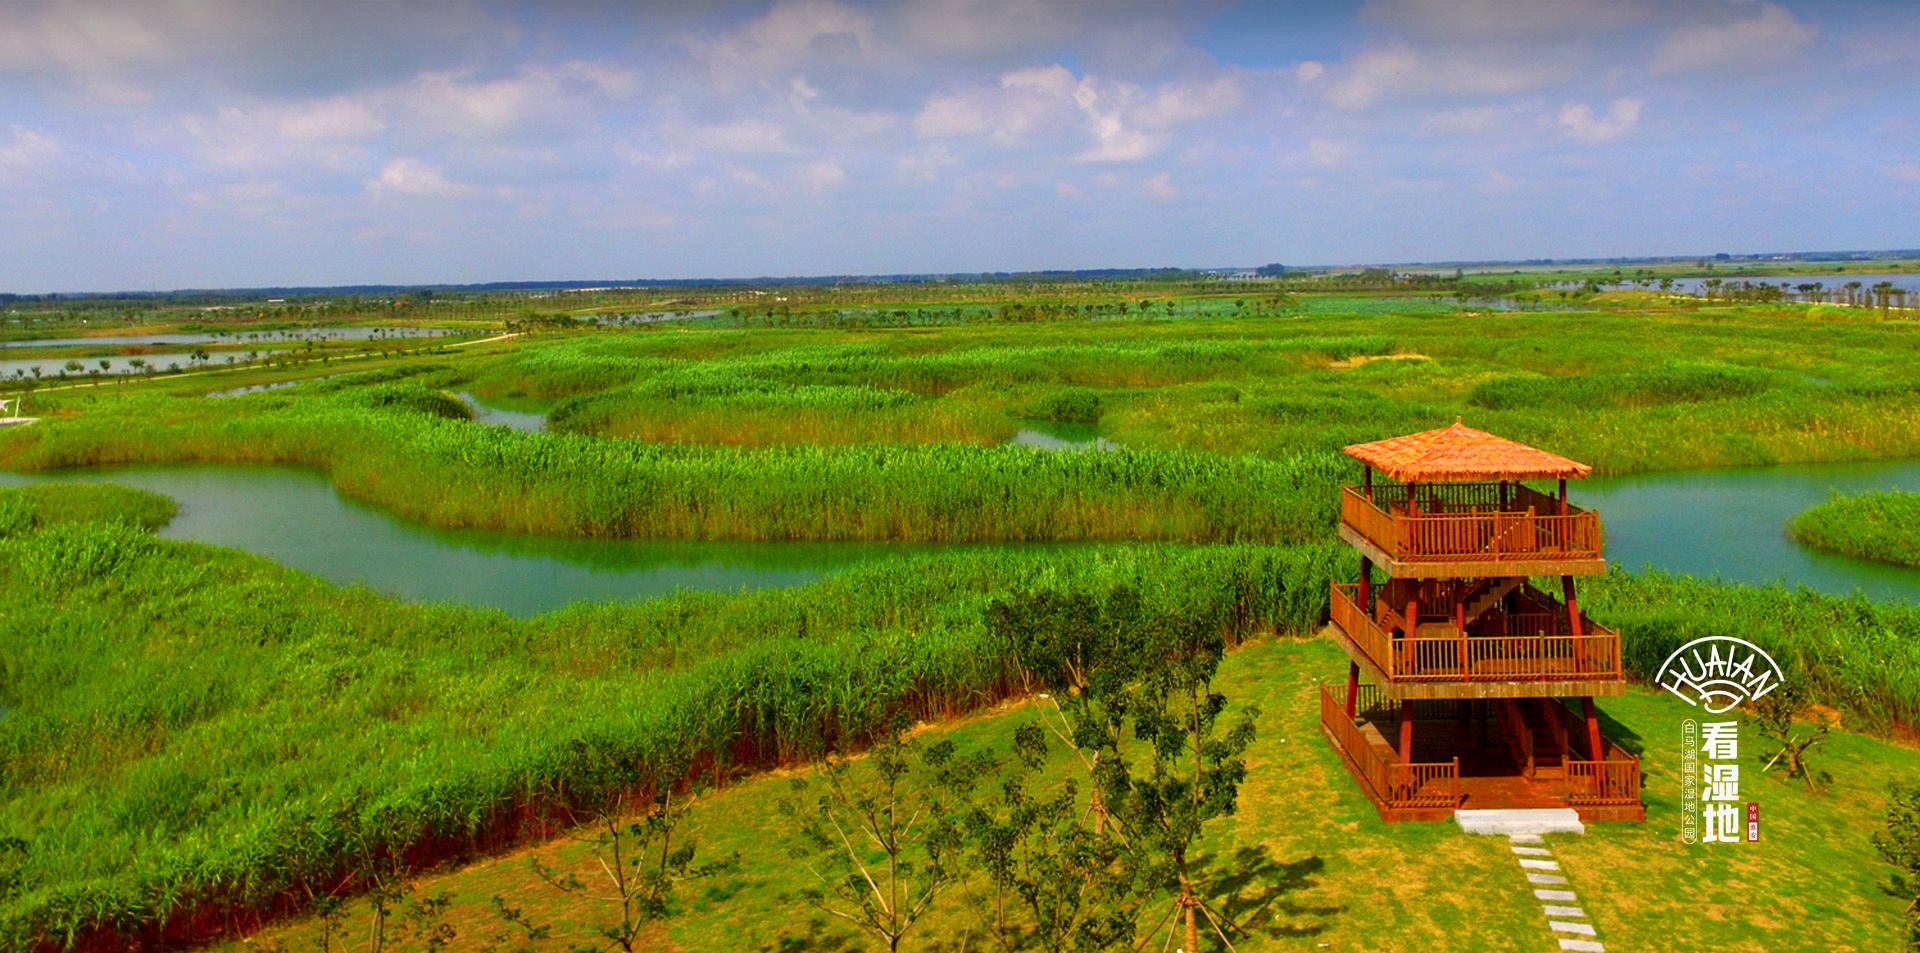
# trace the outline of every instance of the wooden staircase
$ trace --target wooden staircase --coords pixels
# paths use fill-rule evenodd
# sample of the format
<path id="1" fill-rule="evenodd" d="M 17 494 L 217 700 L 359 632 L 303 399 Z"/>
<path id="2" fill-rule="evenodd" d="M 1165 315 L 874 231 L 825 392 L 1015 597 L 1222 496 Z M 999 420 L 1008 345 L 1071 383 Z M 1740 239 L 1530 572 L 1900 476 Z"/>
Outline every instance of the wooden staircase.
<path id="1" fill-rule="evenodd" d="M 1557 704 L 1549 698 L 1503 699 L 1496 701 L 1509 750 L 1525 777 L 1531 780 L 1558 780 L 1567 777 L 1568 741 L 1565 728 L 1550 706 Z"/>
<path id="2" fill-rule="evenodd" d="M 1478 618 L 1497 605 L 1508 595 L 1520 587 L 1525 581 L 1525 577 L 1508 577 L 1487 580 L 1475 587 L 1475 591 L 1470 593 L 1464 605 L 1464 619 L 1469 622 Z"/>

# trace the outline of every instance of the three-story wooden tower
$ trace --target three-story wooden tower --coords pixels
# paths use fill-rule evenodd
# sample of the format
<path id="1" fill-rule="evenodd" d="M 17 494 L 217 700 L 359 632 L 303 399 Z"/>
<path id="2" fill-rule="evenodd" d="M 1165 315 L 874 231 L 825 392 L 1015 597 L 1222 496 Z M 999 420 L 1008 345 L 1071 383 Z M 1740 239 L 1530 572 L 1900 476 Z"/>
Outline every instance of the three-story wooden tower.
<path id="1" fill-rule="evenodd" d="M 1569 505 L 1565 484 L 1590 472 L 1584 464 L 1456 423 L 1451 427 L 1344 448 L 1366 467 L 1362 484 L 1342 488 L 1340 534 L 1362 555 L 1359 581 L 1331 585 L 1332 633 L 1351 659 L 1345 690 L 1322 687 L 1322 727 L 1385 820 L 1441 820 L 1461 808 L 1573 807 L 1586 820 L 1643 820 L 1638 758 L 1605 739 L 1593 698 L 1624 693 L 1618 635 L 1579 612 L 1574 577 L 1605 572 L 1598 515 Z M 1523 482 L 1557 481 L 1557 493 L 1544 492 Z M 1559 599 L 1534 583 L 1557 580 Z"/>

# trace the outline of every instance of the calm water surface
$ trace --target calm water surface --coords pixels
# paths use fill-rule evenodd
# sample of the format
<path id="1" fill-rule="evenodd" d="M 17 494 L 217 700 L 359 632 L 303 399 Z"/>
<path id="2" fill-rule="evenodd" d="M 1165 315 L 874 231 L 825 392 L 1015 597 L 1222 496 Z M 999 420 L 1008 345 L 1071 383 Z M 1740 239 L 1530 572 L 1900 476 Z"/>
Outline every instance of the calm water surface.
<path id="1" fill-rule="evenodd" d="M 1038 449 L 1060 451 L 1108 450 L 1120 449 L 1121 445 L 1102 436 L 1098 424 L 1030 420 L 1008 440 L 1006 444 L 1033 447 Z"/>
<path id="2" fill-rule="evenodd" d="M 315 340 L 352 340 L 413 338 L 471 333 L 452 329 L 401 327 L 329 327 L 263 331 L 236 330 L 227 332 L 181 333 L 6 341 L 0 343 L 0 348 L 87 346 L 137 346 Z"/>
<path id="3" fill-rule="evenodd" d="M 547 409 L 538 402 L 512 401 L 494 398 L 483 399 L 469 392 L 460 392 L 455 395 L 473 410 L 475 421 L 483 424 L 503 426 L 516 430 L 531 432 L 545 431 L 547 427 Z"/>
<path id="4" fill-rule="evenodd" d="M 1920 603 L 1920 570 L 1857 559 L 1812 549 L 1789 539 L 1785 526 L 1790 517 L 1827 499 L 1835 491 L 1847 493 L 1885 489 L 1920 491 L 1920 460 L 1790 465 L 1772 467 L 1670 472 L 1577 481 L 1569 487 L 1575 504 L 1597 510 L 1606 533 L 1607 559 L 1633 572 L 1650 565 L 1670 571 L 1751 583 L 1782 582 L 1840 594 L 1861 590 L 1873 598 Z"/>
<path id="5" fill-rule="evenodd" d="M 685 589 L 728 592 L 805 584 L 865 560 L 914 552 L 955 551 L 958 547 L 872 543 L 760 543 L 567 539 L 473 530 L 443 530 L 412 523 L 342 497 L 320 473 L 293 467 L 200 467 L 105 469 L 30 475 L 0 472 L 0 485 L 52 482 L 114 483 L 163 493 L 181 502 L 179 514 L 160 536 L 239 548 L 343 584 L 358 583 L 405 598 L 493 606 L 523 617 L 582 600 L 633 600 Z"/>

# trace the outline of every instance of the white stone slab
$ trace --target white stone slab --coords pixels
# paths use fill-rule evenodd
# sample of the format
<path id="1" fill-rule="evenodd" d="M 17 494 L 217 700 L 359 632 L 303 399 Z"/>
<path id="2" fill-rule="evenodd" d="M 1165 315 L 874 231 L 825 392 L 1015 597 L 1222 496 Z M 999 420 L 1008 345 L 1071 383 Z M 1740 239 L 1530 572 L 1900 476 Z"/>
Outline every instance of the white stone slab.
<path id="1" fill-rule="evenodd" d="M 1584 834 L 1585 828 L 1574 809 L 1517 809 L 1513 810 L 1459 810 L 1455 812 L 1455 820 L 1465 832 L 1479 834 L 1513 835 L 1518 834 L 1577 833 Z"/>
<path id="2" fill-rule="evenodd" d="M 1566 921 L 1550 921 L 1549 926 L 1553 931 L 1571 933 L 1595 937 L 1596 933 L 1592 926 L 1586 923 Z"/>
<path id="3" fill-rule="evenodd" d="M 1550 856 L 1551 853 L 1549 849 L 1542 847 L 1514 846 L 1510 848 L 1512 852 L 1518 855 L 1539 856 Z"/>
<path id="4" fill-rule="evenodd" d="M 1574 892 L 1563 890 L 1534 890 L 1534 896 L 1543 901 L 1574 901 L 1578 898 Z"/>
<path id="5" fill-rule="evenodd" d="M 1549 917 L 1558 917 L 1587 918 L 1581 907 L 1553 905 L 1544 905 L 1544 914 Z"/>
<path id="6" fill-rule="evenodd" d="M 1508 835 L 1511 842 L 1515 844 L 1540 844 L 1544 843 L 1544 839 L 1540 834 L 1522 833 L 1514 833 Z"/>
<path id="7" fill-rule="evenodd" d="M 1529 881 L 1535 884 L 1550 885 L 1567 884 L 1567 877 L 1534 872 L 1530 872 L 1525 875 Z"/>
<path id="8" fill-rule="evenodd" d="M 1573 951 L 1573 953 L 1605 953 L 1605 946 L 1598 941 L 1562 939 L 1558 942 L 1563 951 Z"/>
<path id="9" fill-rule="evenodd" d="M 1530 858 L 1521 858 L 1518 862 L 1522 868 L 1528 869 L 1554 871 L 1561 870 L 1556 861 Z"/>

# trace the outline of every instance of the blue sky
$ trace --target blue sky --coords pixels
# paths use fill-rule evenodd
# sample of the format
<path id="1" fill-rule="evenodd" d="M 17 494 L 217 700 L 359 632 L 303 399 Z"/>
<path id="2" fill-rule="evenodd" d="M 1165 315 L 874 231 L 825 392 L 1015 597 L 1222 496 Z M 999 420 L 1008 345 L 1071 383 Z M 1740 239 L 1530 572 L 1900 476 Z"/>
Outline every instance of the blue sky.
<path id="1" fill-rule="evenodd" d="M 696 3 L 270 2 L 266 0 L 9 0 L 0 7 L 0 290 L 26 292 L 347 283 L 996 271 L 1057 268 L 1339 263 L 1920 246 L 1920 6 L 1900 3 L 1776 3 L 1757 0 L 1368 0 L 1348 3 L 947 0 Z"/>

